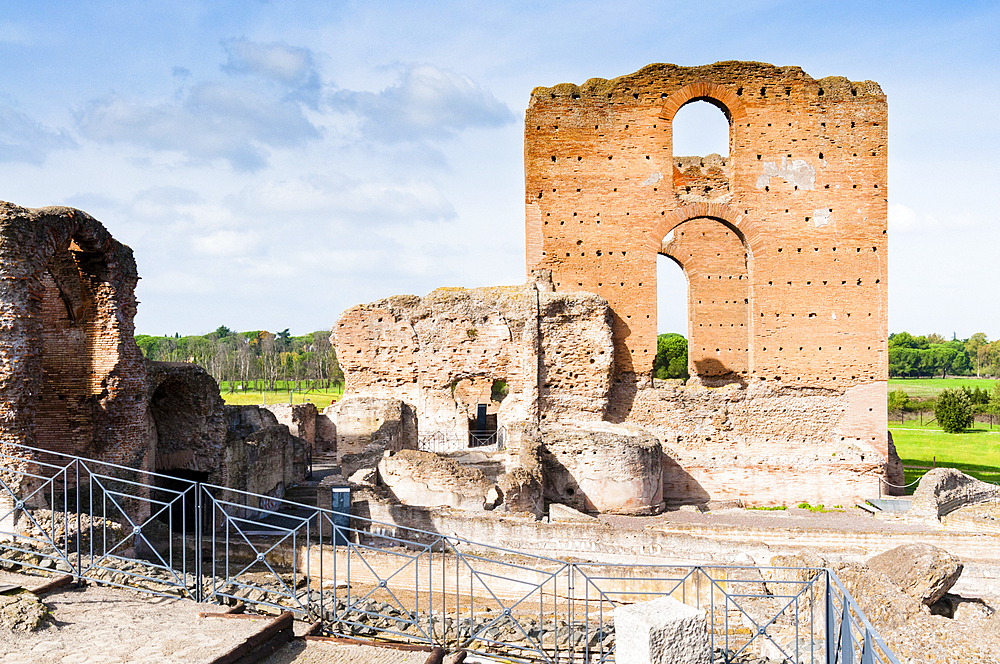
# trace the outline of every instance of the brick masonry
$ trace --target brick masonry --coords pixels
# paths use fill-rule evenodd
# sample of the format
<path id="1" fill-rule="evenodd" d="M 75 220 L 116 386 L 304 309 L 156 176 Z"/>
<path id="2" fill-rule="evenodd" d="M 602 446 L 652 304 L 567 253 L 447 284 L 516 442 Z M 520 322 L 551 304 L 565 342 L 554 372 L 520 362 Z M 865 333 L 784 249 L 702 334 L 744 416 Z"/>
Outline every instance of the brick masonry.
<path id="1" fill-rule="evenodd" d="M 131 249 L 114 240 L 99 222 L 81 211 L 59 207 L 26 209 L 0 201 L 0 423 L 0 443 L 19 443 L 141 468 L 150 467 L 145 441 L 146 379 L 145 361 L 133 338 L 136 304 L 134 290 L 138 277 Z"/>
<path id="2" fill-rule="evenodd" d="M 662 497 L 668 504 L 735 498 L 751 503 L 811 501 L 838 503 L 878 494 L 880 476 L 898 484 L 902 476 L 885 428 L 887 364 L 886 99 L 877 83 L 834 77 L 815 80 L 798 68 L 744 62 L 725 62 L 694 68 L 657 64 L 620 78 L 534 89 L 525 118 L 526 246 L 527 287 L 559 305 L 543 307 L 513 290 L 438 291 L 423 299 L 407 295 L 347 310 L 333 331 L 349 394 L 399 398 L 414 405 L 420 430 L 463 427 L 465 408 L 452 389 L 461 379 L 505 377 L 516 398 L 499 409 L 501 421 L 542 425 L 605 421 L 640 426 L 655 434 L 663 444 Z M 687 385 L 650 379 L 656 348 L 656 262 L 661 253 L 679 264 L 688 278 L 690 373 Z M 672 152 L 672 120 L 681 106 L 700 99 L 718 106 L 730 122 L 730 156 L 676 157 Z M 595 318 L 569 304 L 587 292 L 600 296 L 607 313 Z M 537 306 L 537 325 L 526 324 Z"/>

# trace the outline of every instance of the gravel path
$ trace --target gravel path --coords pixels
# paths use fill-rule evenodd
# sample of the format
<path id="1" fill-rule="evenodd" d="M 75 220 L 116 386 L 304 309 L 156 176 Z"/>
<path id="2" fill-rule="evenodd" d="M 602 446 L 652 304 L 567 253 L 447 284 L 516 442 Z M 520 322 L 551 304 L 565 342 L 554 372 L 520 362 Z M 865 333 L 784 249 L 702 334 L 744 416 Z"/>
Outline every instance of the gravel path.
<path id="1" fill-rule="evenodd" d="M 124 590 L 90 586 L 82 589 L 70 588 L 54 591 L 41 599 L 49 607 L 51 617 L 46 626 L 31 634 L 0 629 L 0 664 L 116 664 L 193 663 L 210 661 L 231 649 L 262 628 L 265 620 L 229 620 L 197 617 L 198 612 L 223 612 L 222 607 L 183 600 L 162 598 Z M 5 573 L 0 574 L 0 583 L 9 584 L 16 583 L 28 587 L 40 585 L 44 578 Z"/>

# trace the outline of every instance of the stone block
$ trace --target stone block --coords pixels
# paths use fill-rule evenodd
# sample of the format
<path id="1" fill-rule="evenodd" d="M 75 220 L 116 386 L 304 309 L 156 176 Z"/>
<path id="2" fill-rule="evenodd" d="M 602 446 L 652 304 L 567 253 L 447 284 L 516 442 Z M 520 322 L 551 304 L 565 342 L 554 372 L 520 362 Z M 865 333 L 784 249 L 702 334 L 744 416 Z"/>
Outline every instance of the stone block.
<path id="1" fill-rule="evenodd" d="M 965 567 L 960 560 L 943 549 L 924 543 L 915 543 L 900 546 L 873 557 L 867 561 L 867 565 L 871 570 L 883 573 L 893 581 L 901 590 L 929 606 L 941 599 L 957 581 Z"/>
<path id="2" fill-rule="evenodd" d="M 579 511 L 595 511 L 604 513 L 645 514 L 654 511 L 662 502 L 661 484 L 662 448 L 656 437 L 637 427 L 600 422 L 578 422 L 564 425 L 543 426 L 539 454 L 547 501 L 566 504 Z"/>
<path id="3" fill-rule="evenodd" d="M 711 649 L 705 613 L 670 597 L 662 597 L 657 599 L 617 608 L 614 613 L 616 641 L 616 661 L 631 664 L 711 664 Z"/>
<path id="4" fill-rule="evenodd" d="M 913 502 L 908 513 L 908 517 L 924 518 L 937 520 L 953 511 L 972 504 L 1000 501 L 1000 487 L 975 479 L 953 468 L 936 468 L 926 473 L 921 479 L 913 495 Z"/>

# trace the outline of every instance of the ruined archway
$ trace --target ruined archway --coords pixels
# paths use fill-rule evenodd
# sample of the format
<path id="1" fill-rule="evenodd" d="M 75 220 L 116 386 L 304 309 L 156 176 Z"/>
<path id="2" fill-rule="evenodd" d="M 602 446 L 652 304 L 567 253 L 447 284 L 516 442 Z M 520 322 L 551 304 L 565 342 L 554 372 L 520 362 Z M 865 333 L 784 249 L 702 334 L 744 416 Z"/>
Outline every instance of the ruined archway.
<path id="1" fill-rule="evenodd" d="M 748 269 L 748 253 L 738 232 L 711 218 L 697 217 L 679 224 L 664 238 L 660 253 L 674 260 L 687 276 L 688 337 L 688 371 L 691 377 L 705 382 L 734 381 L 745 383 L 749 372 L 749 313 L 750 293 Z"/>
<path id="2" fill-rule="evenodd" d="M 6 423 L 0 432 L 0 443 L 15 443 L 97 458 L 135 467 L 148 466 L 142 432 L 145 395 L 145 362 L 134 341 L 135 287 L 138 277 L 131 250 L 113 239 L 98 221 L 78 210 L 57 207 L 31 210 L 4 203 L 0 205 L 0 275 L 4 286 L 0 295 L 0 355 L 6 360 L 0 371 L 0 415 Z"/>

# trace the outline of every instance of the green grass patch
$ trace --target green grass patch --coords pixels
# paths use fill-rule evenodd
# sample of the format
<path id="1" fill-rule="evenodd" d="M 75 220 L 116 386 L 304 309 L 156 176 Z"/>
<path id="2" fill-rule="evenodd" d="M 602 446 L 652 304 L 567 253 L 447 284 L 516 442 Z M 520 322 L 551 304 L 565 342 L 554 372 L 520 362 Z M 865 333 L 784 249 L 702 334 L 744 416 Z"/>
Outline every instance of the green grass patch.
<path id="1" fill-rule="evenodd" d="M 981 424 L 960 434 L 947 434 L 935 422 L 921 427 L 918 422 L 908 421 L 903 425 L 890 421 L 889 426 L 895 446 L 903 464 L 907 484 L 917 480 L 933 467 L 952 467 L 980 480 L 990 482 L 1000 482 L 1000 429 L 990 430 L 987 424 Z M 910 487 L 906 493 L 912 493 L 915 487 Z"/>
<path id="2" fill-rule="evenodd" d="M 820 513 L 841 512 L 845 511 L 841 505 L 836 505 L 830 508 L 826 508 L 823 504 L 813 505 L 807 502 L 803 502 L 796 505 L 800 509 L 804 509 L 814 513 Z"/>
<path id="3" fill-rule="evenodd" d="M 268 391 L 264 392 L 250 390 L 229 392 L 227 387 L 222 388 L 222 397 L 227 405 L 253 405 L 289 403 L 289 390 Z M 310 403 L 316 404 L 317 409 L 322 410 L 341 397 L 343 392 L 343 386 L 338 386 L 331 388 L 318 388 L 300 391 L 293 391 L 291 395 L 291 404 Z"/>
<path id="4" fill-rule="evenodd" d="M 749 506 L 744 509 L 750 510 L 767 511 L 779 511 L 788 509 L 786 505 L 778 505 L 774 506 Z"/>
<path id="5" fill-rule="evenodd" d="M 937 396 L 943 389 L 956 389 L 962 387 L 973 389 L 977 387 L 991 391 L 996 381 L 994 379 L 980 378 L 890 378 L 888 382 L 889 391 L 900 389 L 904 390 L 911 398 L 916 397 L 924 398 Z"/>

